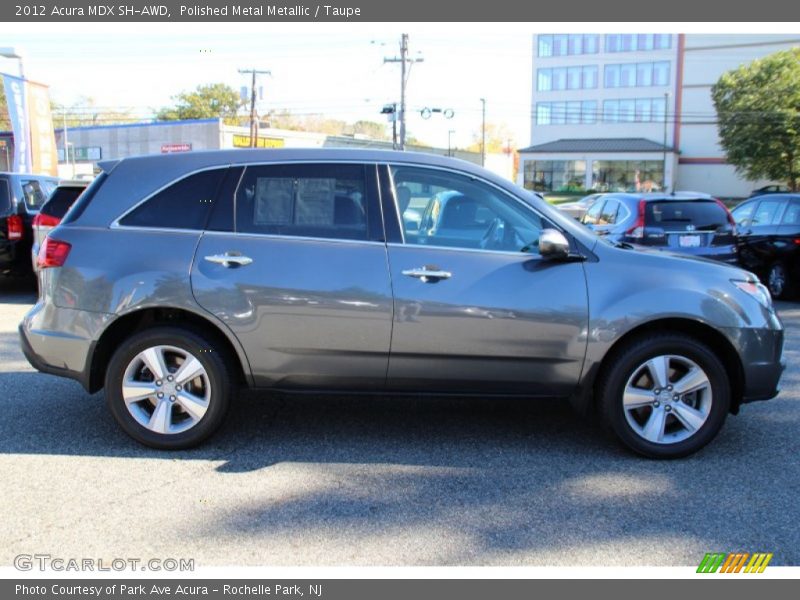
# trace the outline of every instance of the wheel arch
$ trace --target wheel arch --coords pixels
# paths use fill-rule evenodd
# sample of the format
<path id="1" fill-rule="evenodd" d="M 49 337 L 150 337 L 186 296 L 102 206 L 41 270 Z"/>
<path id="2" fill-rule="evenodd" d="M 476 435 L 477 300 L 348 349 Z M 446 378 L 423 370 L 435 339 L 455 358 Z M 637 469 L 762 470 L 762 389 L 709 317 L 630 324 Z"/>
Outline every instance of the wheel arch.
<path id="1" fill-rule="evenodd" d="M 643 323 L 631 329 L 617 339 L 607 351 L 601 360 L 591 365 L 583 379 L 579 392 L 570 399 L 573 406 L 580 413 L 586 415 L 596 412 L 598 398 L 595 392 L 599 374 L 616 356 L 624 347 L 635 340 L 657 333 L 680 333 L 691 337 L 703 343 L 719 357 L 728 375 L 731 386 L 731 398 L 730 413 L 737 414 L 742 401 L 744 386 L 744 370 L 741 360 L 732 343 L 723 333 L 705 323 L 687 318 L 673 317 L 659 319 Z"/>
<path id="2" fill-rule="evenodd" d="M 238 383 L 252 385 L 249 362 L 246 355 L 235 337 L 222 326 L 205 316 L 184 308 L 170 307 L 144 307 L 120 316 L 107 327 L 94 345 L 88 361 L 87 389 L 91 393 L 99 391 L 103 386 L 106 369 L 113 353 L 120 343 L 133 334 L 157 326 L 166 325 L 189 328 L 218 342 L 228 355 L 235 369 L 233 376 Z"/>

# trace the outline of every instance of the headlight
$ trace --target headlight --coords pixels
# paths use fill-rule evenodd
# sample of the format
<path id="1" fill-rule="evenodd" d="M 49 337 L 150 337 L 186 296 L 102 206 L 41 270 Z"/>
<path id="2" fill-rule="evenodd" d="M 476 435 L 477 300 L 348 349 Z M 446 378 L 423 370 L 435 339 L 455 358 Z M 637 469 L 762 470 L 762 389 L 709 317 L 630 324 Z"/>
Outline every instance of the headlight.
<path id="1" fill-rule="evenodd" d="M 730 280 L 736 287 L 753 297 L 763 306 L 768 309 L 772 310 L 772 300 L 769 290 L 762 284 L 756 281 L 734 280 Z"/>

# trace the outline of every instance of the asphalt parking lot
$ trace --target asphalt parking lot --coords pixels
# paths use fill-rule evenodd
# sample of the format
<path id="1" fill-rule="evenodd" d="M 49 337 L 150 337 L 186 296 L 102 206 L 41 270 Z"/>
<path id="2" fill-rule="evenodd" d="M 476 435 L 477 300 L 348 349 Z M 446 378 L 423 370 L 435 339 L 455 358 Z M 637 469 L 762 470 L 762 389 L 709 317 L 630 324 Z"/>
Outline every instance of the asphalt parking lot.
<path id="1" fill-rule="evenodd" d="M 197 565 L 697 565 L 706 551 L 774 552 L 773 564 L 800 565 L 800 303 L 778 305 L 788 330 L 787 357 L 789 367 L 777 400 L 745 406 L 738 417 L 730 417 L 717 440 L 695 457 L 662 463 L 631 456 L 591 423 L 580 420 L 561 404 L 510 401 L 242 396 L 220 433 L 200 449 L 175 453 L 157 452 L 137 445 L 117 428 L 99 395 L 88 396 L 77 383 L 34 372 L 19 351 L 16 327 L 35 297 L 28 287 L 0 282 L 0 473 L 4 497 L 0 507 L 0 565 L 10 565 L 16 554 L 48 553 L 63 557 L 195 558 Z"/>

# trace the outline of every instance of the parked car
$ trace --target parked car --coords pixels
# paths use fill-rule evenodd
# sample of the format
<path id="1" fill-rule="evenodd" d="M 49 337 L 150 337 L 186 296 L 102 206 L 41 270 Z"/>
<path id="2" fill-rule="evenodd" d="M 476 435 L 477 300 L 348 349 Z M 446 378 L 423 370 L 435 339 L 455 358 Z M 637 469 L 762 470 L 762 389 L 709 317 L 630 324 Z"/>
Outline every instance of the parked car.
<path id="1" fill-rule="evenodd" d="M 767 292 L 754 276 L 736 267 L 659 252 L 639 252 L 603 240 L 534 195 L 481 168 L 459 160 L 414 153 L 331 149 L 289 149 L 196 152 L 101 161 L 102 172 L 44 241 L 39 255 L 41 295 L 20 325 L 21 345 L 30 363 L 40 371 L 77 379 L 90 393 L 104 388 L 109 409 L 124 431 L 143 444 L 164 449 L 188 448 L 205 440 L 219 427 L 239 386 L 283 391 L 474 394 L 564 399 L 585 415 L 596 412 L 625 445 L 649 457 L 676 457 L 695 452 L 716 436 L 729 412 L 736 414 L 743 403 L 775 397 L 782 368 L 783 328 Z M 440 206 L 436 227 L 407 228 L 398 201 L 398 188 L 407 187 L 425 208 Z"/>
<path id="2" fill-rule="evenodd" d="M 668 250 L 712 259 L 733 264 L 737 262 L 736 231 L 735 222 L 729 211 L 722 202 L 709 196 L 693 192 L 677 192 L 672 194 L 656 193 L 607 193 L 588 210 L 581 221 L 599 235 L 607 237 L 610 241 L 628 243 L 655 249 Z"/>
<path id="3" fill-rule="evenodd" d="M 800 194 L 770 194 L 749 199 L 736 207 L 732 213 L 738 227 L 739 259 L 741 265 L 757 274 L 768 287 L 773 297 L 780 298 L 795 297 L 800 291 Z"/>
<path id="4" fill-rule="evenodd" d="M 581 220 L 590 207 L 598 200 L 606 194 L 603 193 L 596 193 L 585 196 L 578 201 L 561 203 L 555 205 L 558 209 L 567 215 L 577 220 Z"/>
<path id="5" fill-rule="evenodd" d="M 759 196 L 769 194 L 780 194 L 789 193 L 792 191 L 787 186 L 775 184 L 776 185 L 767 185 L 752 191 L 749 197 Z"/>
<path id="6" fill-rule="evenodd" d="M 30 254 L 32 242 L 32 221 L 57 183 L 57 178 L 47 176 L 4 172 L 0 172 L 0 276 L 22 276 L 30 274 Z"/>
<path id="7" fill-rule="evenodd" d="M 33 243 L 31 253 L 33 270 L 38 272 L 37 261 L 38 253 L 41 243 L 49 232 L 58 225 L 65 214 L 79 196 L 86 188 L 91 181 L 85 180 L 66 180 L 60 182 L 50 195 L 33 219 L 32 224 Z"/>

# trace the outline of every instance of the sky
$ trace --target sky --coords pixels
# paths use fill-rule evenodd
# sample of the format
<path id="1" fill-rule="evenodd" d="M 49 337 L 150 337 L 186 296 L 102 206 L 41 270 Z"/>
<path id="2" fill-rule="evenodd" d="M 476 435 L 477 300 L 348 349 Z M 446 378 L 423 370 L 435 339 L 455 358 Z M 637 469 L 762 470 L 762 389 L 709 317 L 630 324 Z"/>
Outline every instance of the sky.
<path id="1" fill-rule="evenodd" d="M 23 56 L 26 77 L 49 85 L 52 99 L 68 106 L 83 97 L 91 97 L 97 106 L 115 110 L 129 110 L 145 119 L 160 107 L 171 104 L 171 97 L 201 84 L 223 82 L 238 90 L 250 81 L 237 69 L 271 70 L 271 75 L 260 78 L 265 94 L 258 110 L 287 109 L 298 115 L 317 114 L 348 121 L 364 119 L 386 123 L 386 116 L 378 114 L 385 103 L 400 101 L 400 64 L 384 63 L 384 58 L 399 56 L 400 31 L 376 26 L 352 30 L 310 27 L 280 31 L 255 27 L 220 31 L 188 25 L 126 27 L 111 31 L 105 25 L 79 29 L 46 27 L 47 31 L 0 24 L 0 46 L 14 46 Z M 450 130 L 453 145 L 460 148 L 473 142 L 481 127 L 481 98 L 486 98 L 487 122 L 507 125 L 516 144 L 527 145 L 530 136 L 531 64 L 532 32 L 459 32 L 447 23 L 440 28 L 408 29 L 410 57 L 424 60 L 412 66 L 408 82 L 408 133 L 427 143 L 446 148 Z M 454 115 L 450 120 L 435 112 L 427 121 L 418 112 L 425 108 L 453 109 Z M 16 60 L 0 58 L 0 72 L 18 73 Z"/>

